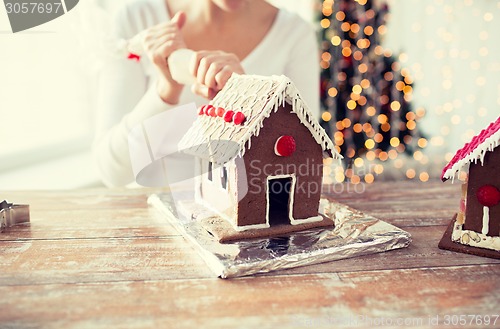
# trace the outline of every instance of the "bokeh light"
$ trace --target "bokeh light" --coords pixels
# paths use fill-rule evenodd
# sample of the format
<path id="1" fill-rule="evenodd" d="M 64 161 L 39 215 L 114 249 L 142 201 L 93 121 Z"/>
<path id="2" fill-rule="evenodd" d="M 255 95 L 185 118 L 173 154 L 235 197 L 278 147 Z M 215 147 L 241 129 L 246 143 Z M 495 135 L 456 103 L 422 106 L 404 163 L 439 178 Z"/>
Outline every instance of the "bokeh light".
<path id="1" fill-rule="evenodd" d="M 406 15 L 405 20 L 393 14 L 391 6 L 408 9 L 408 5 L 362 0 L 323 0 L 322 16 L 319 21 L 325 36 L 322 46 L 321 61 L 330 63 L 322 72 L 322 124 L 334 138 L 336 147 L 344 156 L 344 167 L 346 171 L 342 181 L 372 183 L 384 175 L 399 172 L 399 178 L 424 182 L 437 178 L 442 167 L 453 155 L 455 150 L 489 123 L 500 105 L 500 83 L 498 79 L 499 59 L 495 57 L 493 38 L 496 33 L 493 27 L 500 16 L 500 5 L 477 6 L 474 0 L 460 0 L 454 4 L 441 1 L 424 3 L 418 20 Z M 386 22 L 389 17 L 395 20 L 406 34 L 398 34 L 405 47 L 391 47 L 391 42 L 384 42 L 384 38 L 393 36 L 394 24 Z M 470 33 L 461 33 L 463 26 L 455 28 L 453 19 L 463 19 L 458 15 L 468 15 L 475 18 L 468 27 Z M 417 49 L 426 56 L 415 58 L 416 46 L 412 46 L 412 40 L 417 37 L 424 39 Z M 422 59 L 430 58 L 440 69 L 429 74 L 428 66 Z M 429 33 L 429 21 L 436 27 L 431 37 L 421 38 L 422 32 Z M 462 70 L 469 70 L 472 78 L 463 80 Z M 470 86 L 469 90 L 457 93 L 466 84 Z M 460 46 L 469 43 L 477 44 L 474 48 Z M 490 90 L 485 103 L 486 97 L 482 90 Z M 414 5 L 418 5 L 417 0 L 410 0 Z M 320 22 L 328 18 L 329 24 Z M 445 150 L 440 153 L 434 150 Z"/>

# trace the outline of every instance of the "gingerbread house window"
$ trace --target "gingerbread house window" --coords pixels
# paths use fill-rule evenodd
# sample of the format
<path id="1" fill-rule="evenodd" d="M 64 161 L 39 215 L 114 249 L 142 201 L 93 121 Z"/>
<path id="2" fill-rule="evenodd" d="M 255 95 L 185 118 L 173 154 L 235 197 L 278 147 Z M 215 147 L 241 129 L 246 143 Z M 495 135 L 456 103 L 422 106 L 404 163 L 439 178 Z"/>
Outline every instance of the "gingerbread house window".
<path id="1" fill-rule="evenodd" d="M 222 166 L 221 169 L 221 184 L 222 188 L 227 189 L 227 168 L 224 166 Z"/>
<path id="2" fill-rule="evenodd" d="M 207 170 L 208 179 L 209 181 L 213 181 L 213 164 L 210 160 L 208 163 L 208 172 Z"/>

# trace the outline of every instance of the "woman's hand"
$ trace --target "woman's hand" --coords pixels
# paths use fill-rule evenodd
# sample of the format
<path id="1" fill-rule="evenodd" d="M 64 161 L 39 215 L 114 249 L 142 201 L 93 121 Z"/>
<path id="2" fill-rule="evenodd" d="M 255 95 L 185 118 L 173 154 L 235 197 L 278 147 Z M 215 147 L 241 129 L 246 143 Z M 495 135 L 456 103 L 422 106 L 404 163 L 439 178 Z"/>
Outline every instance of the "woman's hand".
<path id="1" fill-rule="evenodd" d="M 190 71 L 196 78 L 197 83 L 192 86 L 192 90 L 194 93 L 211 100 L 225 85 L 233 73 L 244 74 L 240 61 L 236 55 L 230 53 L 226 53 L 222 51 L 197 51 L 193 57 L 190 67 Z"/>
<path id="2" fill-rule="evenodd" d="M 184 40 L 180 32 L 186 21 L 186 14 L 183 12 L 179 12 L 167 23 L 159 24 L 148 29 L 145 33 L 143 39 L 143 46 L 150 60 L 160 72 L 157 84 L 157 89 L 158 93 L 164 102 L 171 104 L 177 104 L 182 91 L 183 85 L 179 84 L 172 79 L 168 66 L 167 59 L 173 51 L 182 48 L 186 48 Z"/>

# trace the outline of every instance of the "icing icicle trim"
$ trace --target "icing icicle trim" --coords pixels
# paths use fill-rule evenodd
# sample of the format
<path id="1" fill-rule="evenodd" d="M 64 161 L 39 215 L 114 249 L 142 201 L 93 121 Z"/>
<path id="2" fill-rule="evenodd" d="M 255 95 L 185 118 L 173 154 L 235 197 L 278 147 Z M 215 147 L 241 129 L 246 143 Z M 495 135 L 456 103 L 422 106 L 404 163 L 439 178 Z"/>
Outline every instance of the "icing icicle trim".
<path id="1" fill-rule="evenodd" d="M 459 150 L 458 150 L 453 158 L 443 170 L 441 178 L 444 180 L 453 179 L 457 173 L 467 171 L 467 165 L 473 162 L 478 164 L 479 160 L 483 165 L 486 152 L 493 150 L 500 145 L 500 116 L 496 121 L 492 122 L 487 128 L 481 131 L 481 133 L 472 138 L 472 140 Z"/>

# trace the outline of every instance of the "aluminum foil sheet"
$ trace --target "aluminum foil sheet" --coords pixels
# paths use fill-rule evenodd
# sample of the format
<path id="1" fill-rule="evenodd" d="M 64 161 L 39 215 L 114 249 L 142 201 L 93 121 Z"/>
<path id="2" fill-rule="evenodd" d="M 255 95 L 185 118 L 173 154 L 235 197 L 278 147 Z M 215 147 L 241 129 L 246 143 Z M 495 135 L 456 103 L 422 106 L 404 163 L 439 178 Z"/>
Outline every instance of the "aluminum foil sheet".
<path id="1" fill-rule="evenodd" d="M 169 193 L 151 195 L 147 202 L 163 213 L 168 221 L 189 241 L 195 246 L 201 256 L 216 275 L 221 278 L 228 278 L 244 276 L 332 261 L 407 247 L 411 241 L 411 237 L 409 233 L 383 221 L 367 215 L 339 203 L 323 198 L 320 204 L 320 212 L 335 221 L 335 228 L 321 228 L 291 233 L 281 237 L 267 238 L 226 243 L 220 243 L 199 223 L 188 215 L 177 211 L 176 203 L 180 201 L 172 198 Z"/>

